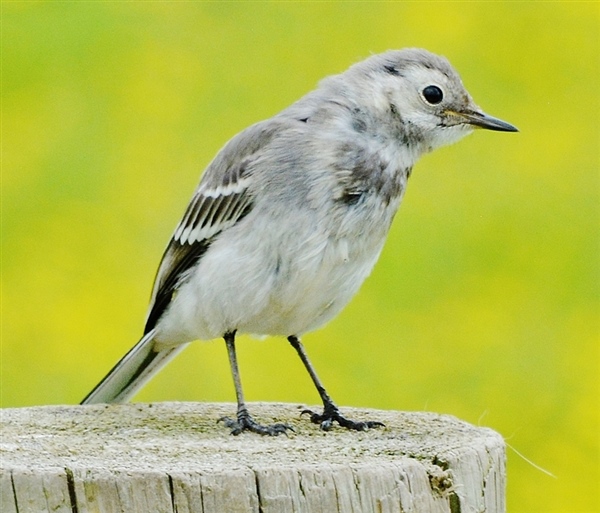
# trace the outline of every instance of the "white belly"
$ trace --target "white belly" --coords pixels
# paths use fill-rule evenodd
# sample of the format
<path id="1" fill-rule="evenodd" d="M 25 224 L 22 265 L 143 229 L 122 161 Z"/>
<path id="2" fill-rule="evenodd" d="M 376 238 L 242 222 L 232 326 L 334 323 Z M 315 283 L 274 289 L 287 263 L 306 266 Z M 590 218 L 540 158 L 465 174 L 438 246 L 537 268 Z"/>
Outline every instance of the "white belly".
<path id="1" fill-rule="evenodd" d="M 374 215 L 371 223 L 364 223 L 361 217 L 355 226 L 349 225 L 345 235 L 335 234 L 308 223 L 304 226 L 282 227 L 277 223 L 261 227 L 254 224 L 251 231 L 243 222 L 230 229 L 213 243 L 190 278 L 180 287 L 160 322 L 156 339 L 160 344 L 171 345 L 202 339 L 206 340 L 221 337 L 227 332 L 236 330 L 240 333 L 283 336 L 299 335 L 322 326 L 340 312 L 357 291 L 372 269 L 380 254 L 391 220 L 398 204 L 387 207 L 384 215 Z"/>

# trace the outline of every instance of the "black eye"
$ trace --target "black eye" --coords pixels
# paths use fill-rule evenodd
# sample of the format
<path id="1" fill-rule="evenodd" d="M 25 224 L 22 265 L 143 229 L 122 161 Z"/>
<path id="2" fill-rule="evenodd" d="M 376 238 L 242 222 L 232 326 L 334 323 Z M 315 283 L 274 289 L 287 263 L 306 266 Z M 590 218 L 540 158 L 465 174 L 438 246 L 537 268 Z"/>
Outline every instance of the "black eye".
<path id="1" fill-rule="evenodd" d="M 422 94 L 425 100 L 429 103 L 433 105 L 439 104 L 443 99 L 443 92 L 439 87 L 434 85 L 430 85 L 423 89 Z"/>

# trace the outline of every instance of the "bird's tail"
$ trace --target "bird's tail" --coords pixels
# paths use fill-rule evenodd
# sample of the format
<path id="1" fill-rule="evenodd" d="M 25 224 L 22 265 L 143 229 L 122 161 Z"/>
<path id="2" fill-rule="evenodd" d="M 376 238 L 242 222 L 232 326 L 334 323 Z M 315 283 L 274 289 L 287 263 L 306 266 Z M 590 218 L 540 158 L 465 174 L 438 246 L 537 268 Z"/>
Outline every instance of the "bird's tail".
<path id="1" fill-rule="evenodd" d="M 123 357 L 103 379 L 83 400 L 80 404 L 111 403 L 120 403 L 125 402 L 139 390 L 148 381 L 188 344 L 183 344 L 178 346 L 157 351 L 154 348 L 154 340 L 155 330 L 151 330 Z"/>

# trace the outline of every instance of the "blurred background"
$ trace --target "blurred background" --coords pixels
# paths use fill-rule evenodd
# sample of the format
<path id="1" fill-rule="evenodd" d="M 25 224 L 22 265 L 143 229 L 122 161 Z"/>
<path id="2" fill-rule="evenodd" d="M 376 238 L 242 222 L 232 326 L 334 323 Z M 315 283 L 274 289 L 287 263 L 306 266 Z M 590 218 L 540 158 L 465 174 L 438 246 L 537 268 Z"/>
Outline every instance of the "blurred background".
<path id="1" fill-rule="evenodd" d="M 323 76 L 339 72 L 366 56 L 392 48 L 419 46 L 447 56 L 461 74 L 468 90 L 485 111 L 519 126 L 520 134 L 477 132 L 455 146 L 444 148 L 418 162 L 379 264 L 349 308 L 325 328 L 304 337 L 305 346 L 330 393 L 340 405 L 447 413 L 498 430 L 517 451 L 556 476 L 551 478 L 508 449 L 508 510 L 512 512 L 578 512 L 599 511 L 600 171 L 599 4 L 567 2 L 372 3 L 10 2 L 2 5 L 2 407 L 77 403 L 137 340 L 141 332 L 154 274 L 165 246 L 208 162 L 228 139 L 251 123 L 270 117 L 313 88 Z M 284 339 L 242 339 L 238 345 L 242 377 L 248 400 L 315 404 L 319 400 L 299 360 Z M 234 393 L 223 342 L 194 343 L 135 398 L 140 401 L 234 401 Z"/>

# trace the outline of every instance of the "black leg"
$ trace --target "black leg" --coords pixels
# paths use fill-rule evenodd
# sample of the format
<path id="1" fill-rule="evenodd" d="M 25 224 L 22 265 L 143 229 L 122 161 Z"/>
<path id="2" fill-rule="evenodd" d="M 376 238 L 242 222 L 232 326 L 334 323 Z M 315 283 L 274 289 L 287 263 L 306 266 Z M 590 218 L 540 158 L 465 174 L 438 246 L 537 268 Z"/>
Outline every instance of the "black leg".
<path id="1" fill-rule="evenodd" d="M 352 430 L 363 431 L 371 428 L 384 426 L 384 424 L 378 421 L 354 421 L 346 418 L 341 415 L 337 407 L 328 394 L 317 375 L 298 337 L 292 335 L 287 339 L 297 352 L 312 380 L 319 394 L 324 406 L 323 414 L 319 414 L 310 410 L 303 410 L 301 414 L 309 413 L 311 422 L 319 424 L 322 430 L 330 430 L 335 420 L 341 426 Z"/>
<path id="2" fill-rule="evenodd" d="M 237 435 L 246 430 L 254 432 L 263 435 L 267 435 L 276 436 L 289 430 L 293 431 L 292 427 L 286 424 L 279 423 L 265 426 L 257 423 L 253 419 L 246 408 L 243 393 L 237 360 L 235 349 L 235 331 L 223 335 L 226 345 L 235 388 L 237 403 L 237 421 L 227 417 L 223 417 L 218 420 L 223 421 L 226 426 L 231 429 L 231 434 Z"/>

